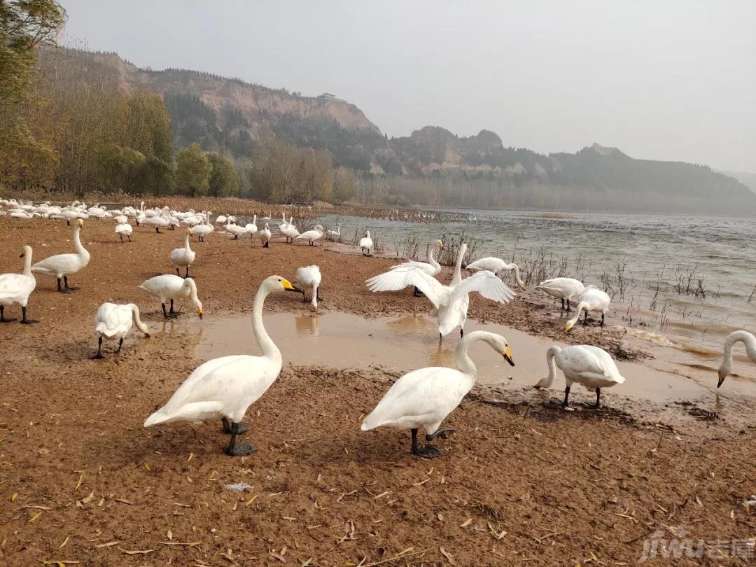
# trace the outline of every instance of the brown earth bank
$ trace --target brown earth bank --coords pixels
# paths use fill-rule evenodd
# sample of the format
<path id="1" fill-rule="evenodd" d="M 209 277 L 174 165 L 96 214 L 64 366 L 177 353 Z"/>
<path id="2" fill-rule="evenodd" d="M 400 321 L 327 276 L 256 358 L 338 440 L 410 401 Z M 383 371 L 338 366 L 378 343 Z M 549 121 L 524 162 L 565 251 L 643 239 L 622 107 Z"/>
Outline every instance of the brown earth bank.
<path id="1" fill-rule="evenodd" d="M 148 325 L 160 321 L 160 306 L 136 286 L 150 276 L 170 271 L 169 250 L 180 246 L 183 232 L 136 229 L 134 243 L 119 244 L 111 222 L 87 221 L 81 236 L 93 256 L 90 265 L 70 281 L 81 288 L 70 296 L 56 293 L 54 280 L 40 276 L 29 306 L 37 325 L 1 324 L 2 394 L 0 418 L 0 564 L 165 565 L 379 565 L 638 564 L 647 538 L 662 529 L 662 538 L 675 539 L 682 529 L 690 540 L 742 542 L 756 534 L 756 517 L 744 503 L 756 490 L 753 475 L 756 453 L 752 427 L 702 438 L 638 423 L 615 410 L 564 412 L 550 405 L 528 406 L 486 403 L 485 390 L 477 389 L 448 420 L 458 433 L 438 442 L 445 454 L 430 462 L 409 456 L 409 434 L 389 430 L 361 433 L 358 426 L 394 378 L 382 370 L 356 371 L 287 366 L 278 381 L 248 412 L 249 435 L 258 452 L 246 458 L 227 458 L 221 450 L 226 441 L 218 423 L 142 429 L 144 418 L 164 401 L 200 361 L 194 357 L 197 335 L 181 331 L 126 341 L 123 352 L 100 361 L 89 360 L 94 350 L 94 313 L 103 300 L 134 301 L 145 311 Z M 370 294 L 362 282 L 392 264 L 388 259 L 339 254 L 324 248 L 275 243 L 267 250 L 215 233 L 203 244 L 194 244 L 199 256 L 193 270 L 207 314 L 249 310 L 256 285 L 272 272 L 291 278 L 297 266 L 318 263 L 323 273 L 324 308 L 373 315 L 429 310 L 427 302 L 408 293 Z M 557 312 L 529 293 L 505 308 L 475 297 L 470 316 L 576 342 L 622 346 L 620 329 L 581 328 L 565 338 Z M 71 249 L 70 230 L 63 222 L 0 220 L 0 272 L 19 271 L 20 246 L 32 244 L 36 260 Z M 294 293 L 270 296 L 266 310 L 299 311 L 305 308 Z M 702 562 L 748 564 L 746 557 Z M 241 494 L 226 488 L 236 482 L 250 485 Z M 675 564 L 702 564 L 699 559 L 683 558 Z M 669 559 L 655 559 L 646 564 L 669 564 Z"/>

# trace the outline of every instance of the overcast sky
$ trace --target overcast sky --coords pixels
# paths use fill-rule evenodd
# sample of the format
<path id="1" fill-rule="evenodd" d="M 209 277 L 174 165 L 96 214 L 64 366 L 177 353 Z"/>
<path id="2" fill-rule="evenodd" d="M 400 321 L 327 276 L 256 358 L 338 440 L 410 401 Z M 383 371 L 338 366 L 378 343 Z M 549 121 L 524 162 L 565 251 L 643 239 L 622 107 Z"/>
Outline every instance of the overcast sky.
<path id="1" fill-rule="evenodd" d="M 499 134 L 505 145 L 527 147 L 540 152 L 574 151 L 594 142 L 618 147 L 634 157 L 704 163 L 720 169 L 756 171 L 756 0 L 550 1 L 451 1 L 379 0 L 367 1 L 139 0 L 61 0 L 69 15 L 63 41 L 96 50 L 114 51 L 139 66 L 197 69 L 310 95 L 330 92 L 359 106 L 374 123 L 390 136 L 405 135 L 425 125 L 441 125 L 462 136 L 487 128 Z"/>

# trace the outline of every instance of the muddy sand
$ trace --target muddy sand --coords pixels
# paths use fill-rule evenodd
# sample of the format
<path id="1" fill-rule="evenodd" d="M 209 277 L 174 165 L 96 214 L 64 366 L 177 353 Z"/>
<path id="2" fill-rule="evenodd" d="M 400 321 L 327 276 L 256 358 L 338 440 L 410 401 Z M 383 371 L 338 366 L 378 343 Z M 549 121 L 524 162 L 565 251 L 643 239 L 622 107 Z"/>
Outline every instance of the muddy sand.
<path id="1" fill-rule="evenodd" d="M 207 317 L 201 322 L 188 309 L 177 322 L 163 324 L 160 306 L 135 286 L 150 276 L 170 271 L 168 252 L 181 244 L 182 232 L 135 229 L 135 242 L 121 245 L 114 237 L 112 222 L 87 221 L 82 235 L 93 261 L 70 282 L 81 289 L 68 296 L 56 293 L 54 280 L 40 276 L 29 309 L 35 325 L 1 324 L 2 388 L 0 431 L 0 565 L 385 565 L 638 564 L 648 537 L 655 535 L 716 543 L 726 559 L 703 558 L 704 563 L 748 564 L 748 538 L 756 536 L 756 516 L 745 502 L 756 492 L 753 406 L 742 382 L 731 376 L 718 397 L 704 382 L 714 362 L 702 363 L 699 400 L 688 402 L 686 395 L 645 403 L 637 392 L 607 391 L 601 411 L 583 406 L 593 395 L 575 387 L 575 412 L 559 410 L 561 375 L 549 393 L 535 393 L 527 387 L 544 352 L 529 352 L 530 333 L 565 341 L 596 343 L 635 358 L 644 348 L 627 337 L 612 317 L 608 329 L 578 328 L 567 338 L 554 305 L 529 292 L 505 308 L 475 297 L 471 305 L 471 326 L 496 323 L 522 332 L 512 379 L 482 359 L 480 376 L 498 384 L 477 386 L 448 421 L 458 432 L 437 444 L 445 453 L 436 460 L 416 460 L 409 455 L 409 434 L 389 430 L 361 433 L 358 425 L 405 365 L 447 360 L 456 336 L 440 349 L 427 337 L 429 302 L 403 294 L 370 294 L 362 282 L 392 264 L 388 259 L 339 254 L 325 249 L 275 243 L 267 250 L 214 233 L 206 244 L 194 244 L 199 256 L 193 270 Z M 272 273 L 293 277 L 296 266 L 318 263 L 324 275 L 322 318 L 313 317 L 296 294 L 271 295 L 265 313 L 286 360 L 282 376 L 247 414 L 256 455 L 230 459 L 221 450 L 226 441 L 218 423 L 172 425 L 144 430 L 143 419 L 165 401 L 197 364 L 248 342 L 238 315 L 250 313 L 252 295 L 262 278 Z M 93 321 L 97 305 L 108 300 L 137 302 L 154 333 L 149 340 L 131 336 L 120 354 L 98 361 L 88 359 L 95 349 Z M 1 220 L 0 225 L 0 272 L 19 271 L 21 244 L 32 244 L 36 260 L 71 248 L 70 231 L 62 222 Z M 340 312 L 376 326 L 374 334 L 354 324 L 360 343 L 333 342 L 349 321 Z M 406 344 L 406 354 L 394 354 L 388 339 L 393 328 Z M 627 363 L 654 373 L 666 362 L 656 358 Z M 391 323 L 412 313 L 420 324 Z M 655 405 L 666 411 L 644 413 L 643 407 Z M 676 564 L 702 564 L 699 559 L 682 559 Z M 669 564 L 659 558 L 646 564 Z"/>

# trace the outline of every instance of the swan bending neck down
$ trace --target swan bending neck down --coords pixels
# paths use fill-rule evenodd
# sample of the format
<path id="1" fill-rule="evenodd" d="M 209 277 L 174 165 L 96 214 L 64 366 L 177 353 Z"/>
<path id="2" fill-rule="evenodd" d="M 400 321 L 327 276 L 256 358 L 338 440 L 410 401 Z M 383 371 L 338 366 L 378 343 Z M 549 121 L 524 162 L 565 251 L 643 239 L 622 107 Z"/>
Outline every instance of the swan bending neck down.
<path id="1" fill-rule="evenodd" d="M 143 322 L 140 317 L 140 312 L 137 304 L 130 304 L 120 305 L 107 302 L 99 306 L 96 316 L 96 324 L 95 331 L 98 338 L 98 351 L 92 358 L 99 359 L 104 358 L 102 351 L 103 338 L 119 338 L 119 343 L 116 352 L 121 352 L 124 339 L 132 327 L 132 321 L 136 326 L 146 337 L 150 336 L 149 329 Z"/>
<path id="2" fill-rule="evenodd" d="M 481 341 L 485 342 L 498 352 L 513 366 L 512 349 L 504 337 L 485 331 L 474 331 L 462 339 L 457 347 L 455 360 L 458 369 L 442 367 L 430 367 L 418 369 L 401 376 L 391 387 L 375 408 L 364 420 L 361 426 L 361 431 L 368 431 L 382 426 L 411 431 L 411 454 L 429 459 L 438 456 L 440 451 L 429 443 L 437 436 L 453 431 L 448 429 L 439 430 L 441 423 L 457 406 L 474 385 L 477 377 L 477 368 L 468 353 L 469 346 L 474 342 Z M 417 434 L 420 427 L 424 428 L 426 441 L 423 447 L 418 446 Z"/>
<path id="3" fill-rule="evenodd" d="M 596 408 L 600 405 L 601 388 L 624 383 L 625 379 L 620 373 L 611 355 L 602 349 L 591 345 L 572 345 L 564 348 L 556 346 L 549 347 L 546 355 L 549 372 L 547 377 L 542 379 L 536 384 L 536 388 L 549 388 L 555 379 L 557 366 L 562 370 L 566 383 L 564 400 L 562 406 L 567 409 L 571 386 L 573 382 L 577 382 L 589 389 L 596 389 Z"/>
<path id="4" fill-rule="evenodd" d="M 277 378 L 282 368 L 282 354 L 265 330 L 262 316 L 264 302 L 269 293 L 293 289 L 292 284 L 286 279 L 279 276 L 270 276 L 263 281 L 255 296 L 252 320 L 252 324 L 256 340 L 263 356 L 235 355 L 222 357 L 210 360 L 199 366 L 181 385 L 166 404 L 147 418 L 144 427 L 177 421 L 201 421 L 213 418 L 222 418 L 225 432 L 231 434 L 231 439 L 224 451 L 230 455 L 248 455 L 256 450 L 250 444 L 237 442 L 237 437 L 247 430 L 242 420 L 248 408 L 264 394 Z"/>
<path id="5" fill-rule="evenodd" d="M 739 342 L 743 342 L 748 356 L 752 361 L 756 362 L 756 337 L 752 334 L 744 330 L 740 330 L 732 333 L 727 337 L 724 343 L 723 361 L 718 370 L 718 374 L 719 378 L 717 388 L 721 387 L 726 377 L 731 373 L 733 360 L 732 359 L 732 350 L 735 344 Z"/>

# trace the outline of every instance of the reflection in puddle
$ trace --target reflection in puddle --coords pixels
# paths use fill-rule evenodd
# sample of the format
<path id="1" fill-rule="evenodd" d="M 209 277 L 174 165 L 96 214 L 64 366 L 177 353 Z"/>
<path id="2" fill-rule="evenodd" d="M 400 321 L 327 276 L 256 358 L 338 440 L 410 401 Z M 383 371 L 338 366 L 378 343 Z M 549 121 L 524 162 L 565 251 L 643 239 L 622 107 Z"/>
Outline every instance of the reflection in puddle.
<path id="1" fill-rule="evenodd" d="M 266 313 L 265 318 L 266 329 L 280 348 L 287 363 L 340 368 L 366 368 L 374 364 L 400 372 L 426 366 L 454 366 L 454 351 L 459 337 L 450 334 L 439 347 L 434 320 L 424 315 L 409 315 L 396 318 L 366 318 L 347 313 L 328 312 L 319 314 Z M 657 348 L 655 359 L 641 363 L 619 362 L 618 366 L 627 381 L 611 390 L 630 399 L 664 402 L 683 400 L 692 402 L 710 400 L 717 394 L 725 399 L 745 401 L 750 404 L 756 400 L 756 365 L 745 363 L 739 364 L 738 376 L 730 376 L 724 390 L 716 391 L 716 359 L 693 358 L 691 354 L 668 348 Z M 482 324 L 470 319 L 466 331 L 484 329 L 505 335 L 513 348 L 516 367 L 511 367 L 483 344 L 472 345 L 471 354 L 479 369 L 479 381 L 484 384 L 506 383 L 516 387 L 531 386 L 546 374 L 545 351 L 555 342 L 550 339 L 532 336 L 500 325 Z M 211 318 L 203 322 L 197 356 L 204 360 L 223 355 L 258 352 L 254 339 L 249 315 Z M 559 377 L 554 388 L 559 389 L 564 385 Z M 174 327 L 170 321 L 167 329 Z"/>

